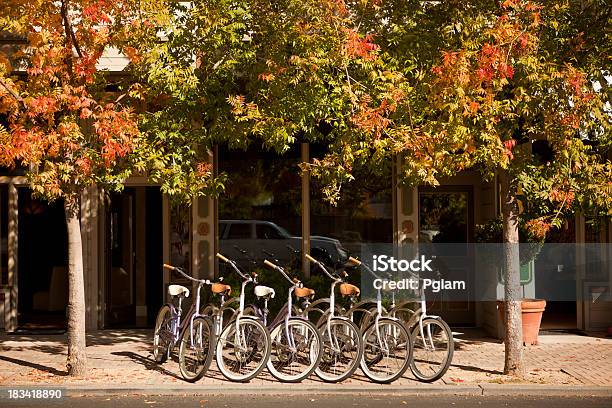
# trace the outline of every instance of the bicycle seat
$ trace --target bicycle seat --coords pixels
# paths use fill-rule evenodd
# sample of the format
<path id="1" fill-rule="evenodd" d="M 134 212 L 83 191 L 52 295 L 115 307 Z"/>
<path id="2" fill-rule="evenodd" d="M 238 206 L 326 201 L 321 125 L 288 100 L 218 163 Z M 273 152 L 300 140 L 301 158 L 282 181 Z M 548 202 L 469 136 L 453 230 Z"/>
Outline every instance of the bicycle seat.
<path id="1" fill-rule="evenodd" d="M 259 298 L 274 298 L 275 294 L 275 290 L 272 288 L 266 286 L 260 285 L 259 285 L 254 288 L 254 294 Z"/>
<path id="2" fill-rule="evenodd" d="M 360 294 L 360 290 L 357 286 L 350 284 L 346 283 L 342 283 L 340 286 L 340 293 L 344 296 L 357 296 Z"/>
<path id="3" fill-rule="evenodd" d="M 225 294 L 229 295 L 231 292 L 231 286 L 229 285 L 224 284 L 220 283 L 212 283 L 211 288 L 212 292 L 216 294 Z"/>
<path id="4" fill-rule="evenodd" d="M 301 298 L 312 296 L 315 294 L 315 291 L 312 289 L 305 287 L 301 287 L 303 288 L 295 288 L 294 292 L 296 296 L 296 297 Z"/>
<path id="5" fill-rule="evenodd" d="M 169 295 L 172 296 L 180 296 L 189 297 L 190 290 L 187 288 L 181 285 L 171 284 L 173 285 L 169 285 L 168 290 Z"/>

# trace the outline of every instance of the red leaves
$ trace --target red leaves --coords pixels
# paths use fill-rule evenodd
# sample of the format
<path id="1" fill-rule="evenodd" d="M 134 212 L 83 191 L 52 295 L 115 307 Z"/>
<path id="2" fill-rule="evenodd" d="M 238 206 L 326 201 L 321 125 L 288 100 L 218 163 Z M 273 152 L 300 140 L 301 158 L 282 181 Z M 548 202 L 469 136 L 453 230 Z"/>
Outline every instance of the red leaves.
<path id="1" fill-rule="evenodd" d="M 372 60 L 376 58 L 376 53 L 380 48 L 377 44 L 373 43 L 373 35 L 367 35 L 363 37 L 354 30 L 352 29 L 344 29 L 347 36 L 344 46 L 345 53 L 351 58 L 361 58 L 367 61 Z"/>
<path id="2" fill-rule="evenodd" d="M 376 138 L 380 138 L 383 132 L 388 128 L 391 123 L 390 115 L 397 110 L 397 105 L 405 96 L 401 90 L 396 89 L 384 95 L 387 96 L 380 102 L 379 106 L 371 107 L 372 100 L 370 96 L 366 95 L 361 98 L 358 111 L 351 117 L 352 121 L 357 127 Z"/>
<path id="3" fill-rule="evenodd" d="M 83 8 L 82 14 L 84 18 L 92 23 L 97 24 L 108 24 L 112 21 L 107 11 L 110 7 L 110 2 L 104 0 L 100 0 L 92 3 L 88 6 Z"/>
<path id="4" fill-rule="evenodd" d="M 85 83 L 90 84 L 94 82 L 94 76 L 97 71 L 97 67 L 96 65 L 102 54 L 103 50 L 101 49 L 94 52 L 83 52 L 83 56 L 77 60 L 74 66 L 74 71 L 77 76 L 83 79 Z"/>

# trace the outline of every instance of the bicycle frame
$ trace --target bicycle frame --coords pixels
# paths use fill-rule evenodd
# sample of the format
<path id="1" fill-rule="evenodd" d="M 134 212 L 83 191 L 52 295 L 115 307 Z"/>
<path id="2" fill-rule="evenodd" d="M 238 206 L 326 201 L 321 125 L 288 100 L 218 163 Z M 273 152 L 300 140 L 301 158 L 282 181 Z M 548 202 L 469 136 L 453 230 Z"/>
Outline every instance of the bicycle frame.
<path id="1" fill-rule="evenodd" d="M 293 300 L 292 296 L 296 288 L 303 287 L 302 283 L 299 281 L 294 281 L 287 275 L 283 267 L 278 266 L 265 259 L 264 264 L 276 270 L 281 273 L 286 280 L 292 284 L 288 292 L 288 296 L 286 306 L 286 312 L 283 318 L 284 322 L 285 335 L 287 336 L 290 351 L 293 352 L 297 351 L 293 334 L 289 329 L 289 320 L 293 317 L 292 313 L 293 305 Z M 273 322 L 272 325 L 273 327 L 278 321 L 279 315 Z M 266 301 L 266 312 L 267 310 L 267 299 Z"/>
<path id="2" fill-rule="evenodd" d="M 218 253 L 217 257 L 231 266 L 234 271 L 243 279 L 239 299 L 239 308 L 232 323 L 235 324 L 235 341 L 238 348 L 241 349 L 245 348 L 239 328 L 241 319 L 257 320 L 256 317 L 244 315 L 245 301 L 245 288 L 250 283 L 257 283 L 256 278 L 256 273 L 252 276 L 248 276 L 243 273 L 234 261 L 229 259 Z M 217 315 L 215 317 L 217 321 L 217 326 L 220 334 L 223 327 L 223 308 L 220 308 Z"/>
<path id="3" fill-rule="evenodd" d="M 395 321 L 399 322 L 401 319 L 396 318 L 394 314 L 390 313 L 383 313 L 382 300 L 382 289 L 378 287 L 377 292 L 377 296 L 375 304 L 376 304 L 377 310 L 374 323 L 375 324 L 377 340 L 378 344 L 383 351 L 388 351 L 388 346 L 387 342 L 383 340 L 380 334 L 379 322 L 381 318 L 389 319 Z M 365 269 L 374 279 L 381 279 L 381 277 L 379 276 L 366 265 L 365 265 L 360 261 L 354 258 L 350 257 L 349 260 Z M 396 304 L 395 303 L 395 291 L 392 291 L 392 305 Z M 371 301 L 363 301 L 358 304 L 363 304 L 372 303 Z M 354 308 L 350 308 L 349 312 L 352 319 L 352 312 Z"/>
<path id="4" fill-rule="evenodd" d="M 322 263 L 308 255 L 305 257 L 310 261 L 314 263 L 331 279 L 332 279 L 331 290 L 329 301 L 330 304 L 329 313 L 326 320 L 326 330 L 330 335 L 330 339 L 332 346 L 334 352 L 339 352 L 340 348 L 335 337 L 331 335 L 331 323 L 332 319 L 340 319 L 350 321 L 349 317 L 343 316 L 337 316 L 335 312 L 335 288 L 338 283 L 344 283 L 343 279 L 337 276 L 333 276 Z"/>
<path id="5" fill-rule="evenodd" d="M 427 315 L 427 309 L 426 298 L 424 288 L 419 284 L 419 293 L 420 301 L 419 299 L 420 308 L 413 313 L 418 316 L 418 321 L 420 334 L 423 339 L 428 339 L 429 342 L 432 348 L 435 348 L 431 332 L 431 328 L 427 326 L 427 337 L 425 337 L 423 322 L 425 318 L 440 319 L 440 317 L 435 315 Z M 405 301 L 396 306 L 395 301 L 395 291 L 392 291 L 392 305 L 388 313 L 388 317 L 398 320 L 395 316 L 399 310 L 403 310 L 403 306 L 414 302 L 410 301 Z M 381 313 L 380 303 L 381 289 L 377 289 L 377 297 L 378 311 L 376 320 L 377 324 Z M 374 273 L 371 269 L 359 261 L 355 260 L 376 279 L 380 279 L 380 277 Z M 421 278 L 411 274 L 412 278 Z M 408 327 L 413 326 L 409 324 Z M 377 330 L 377 336 L 378 334 L 378 328 Z"/>
<path id="6" fill-rule="evenodd" d="M 200 313 L 201 293 L 201 288 L 205 285 L 212 285 L 209 279 L 196 279 L 190 276 L 180 268 L 165 264 L 164 265 L 166 268 L 177 272 L 189 280 L 198 284 L 196 292 L 195 302 L 190 308 L 187 315 L 190 316 L 189 322 L 190 334 L 190 344 L 192 348 L 194 346 L 193 337 L 193 323 L 194 319 L 200 316 L 204 316 Z M 175 345 L 183 331 L 186 329 L 186 320 L 181 323 L 182 307 L 182 297 L 179 297 L 179 305 L 177 310 L 171 302 L 170 304 L 173 314 L 176 313 L 176 325 L 173 325 L 173 345 Z"/>

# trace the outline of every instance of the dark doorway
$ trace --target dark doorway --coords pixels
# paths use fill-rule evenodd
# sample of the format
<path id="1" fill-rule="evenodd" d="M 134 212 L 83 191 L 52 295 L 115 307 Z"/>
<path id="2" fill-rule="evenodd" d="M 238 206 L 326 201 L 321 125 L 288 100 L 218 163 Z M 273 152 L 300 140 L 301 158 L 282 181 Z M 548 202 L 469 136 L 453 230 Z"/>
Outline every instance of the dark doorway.
<path id="1" fill-rule="evenodd" d="M 473 289 L 474 275 L 473 247 L 466 244 L 473 241 L 474 227 L 474 217 L 473 190 L 472 186 L 442 186 L 435 188 L 421 186 L 419 190 L 419 242 L 424 247 L 430 247 L 436 257 L 434 267 L 440 274 L 440 278 L 450 281 L 465 281 L 467 292 L 463 291 L 455 293 L 451 291 L 437 293 L 426 293 L 428 304 L 428 313 L 441 315 L 449 324 L 457 326 L 475 326 L 475 306 Z"/>
<path id="2" fill-rule="evenodd" d="M 62 199 L 51 203 L 34 198 L 30 189 L 18 188 L 18 197 L 18 330 L 33 330 L 66 329 L 66 310 L 68 295 L 67 262 L 68 253 L 67 246 L 67 233 Z"/>
<path id="3" fill-rule="evenodd" d="M 163 300 L 162 247 L 162 196 L 158 187 L 126 187 L 122 193 L 111 194 L 106 206 L 105 223 L 105 254 L 106 258 L 105 289 L 105 327 L 147 327 L 154 323 L 155 316 Z"/>

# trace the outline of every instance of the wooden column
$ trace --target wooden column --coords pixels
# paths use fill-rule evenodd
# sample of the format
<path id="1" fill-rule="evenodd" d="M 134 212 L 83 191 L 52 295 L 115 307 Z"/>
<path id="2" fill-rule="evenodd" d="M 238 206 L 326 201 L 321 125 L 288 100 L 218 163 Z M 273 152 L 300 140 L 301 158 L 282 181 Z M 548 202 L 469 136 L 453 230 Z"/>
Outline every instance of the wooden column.
<path id="1" fill-rule="evenodd" d="M 302 270 L 306 278 L 310 278 L 310 262 L 305 258 L 305 254 L 310 254 L 310 174 L 307 170 L 302 173 L 301 186 L 302 194 L 301 192 L 302 216 L 301 228 L 302 236 L 301 246 L 302 256 Z M 301 143 L 301 161 L 304 163 L 308 163 L 310 158 L 309 149 L 309 143 Z"/>
<path id="2" fill-rule="evenodd" d="M 10 304 L 8 312 L 8 317 L 5 324 L 5 332 L 11 332 L 17 329 L 18 298 L 18 192 L 15 184 L 11 181 L 8 186 L 8 284 L 10 291 Z"/>

